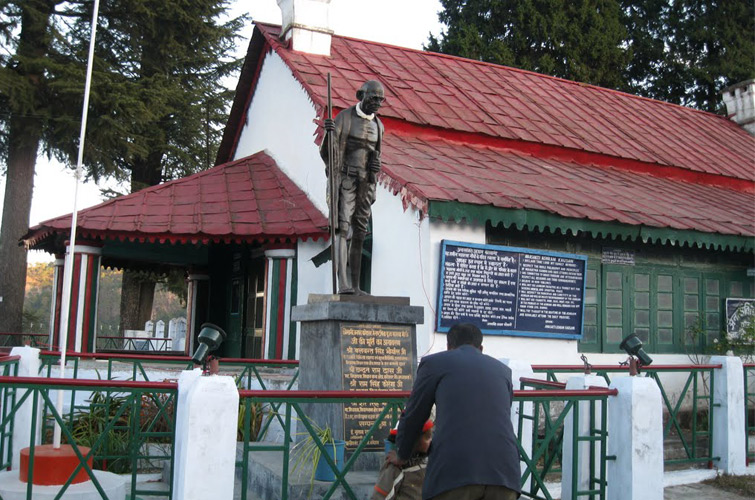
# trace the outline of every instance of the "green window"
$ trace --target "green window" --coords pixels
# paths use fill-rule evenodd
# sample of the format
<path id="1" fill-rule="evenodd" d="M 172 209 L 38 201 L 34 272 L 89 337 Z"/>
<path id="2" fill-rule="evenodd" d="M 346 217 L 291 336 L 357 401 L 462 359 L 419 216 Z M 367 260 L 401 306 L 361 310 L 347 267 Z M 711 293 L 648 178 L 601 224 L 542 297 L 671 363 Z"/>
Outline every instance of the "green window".
<path id="1" fill-rule="evenodd" d="M 618 352 L 620 341 L 631 333 L 638 335 L 648 351 L 662 353 L 680 353 L 700 350 L 710 346 L 725 328 L 724 304 L 726 297 L 751 297 L 755 286 L 744 274 L 744 270 L 738 272 L 704 271 L 676 266 L 651 265 L 624 266 L 588 261 L 585 297 L 583 338 L 580 342 L 580 350 L 587 352 Z"/>
<path id="2" fill-rule="evenodd" d="M 588 266 L 585 283 L 584 311 L 583 322 L 583 331 L 582 344 L 591 345 L 591 350 L 595 350 L 599 345 L 600 337 L 599 310 L 599 270 L 596 268 L 590 268 L 588 263 Z"/>

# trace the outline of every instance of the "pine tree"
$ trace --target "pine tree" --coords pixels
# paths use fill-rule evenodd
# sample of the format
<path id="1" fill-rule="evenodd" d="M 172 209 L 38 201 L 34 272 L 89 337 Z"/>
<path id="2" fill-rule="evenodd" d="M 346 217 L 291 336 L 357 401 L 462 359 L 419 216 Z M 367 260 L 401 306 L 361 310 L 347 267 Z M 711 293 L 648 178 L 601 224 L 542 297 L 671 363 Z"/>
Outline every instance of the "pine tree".
<path id="1" fill-rule="evenodd" d="M 529 70 L 598 85 L 620 88 L 624 85 L 622 69 L 629 62 L 629 54 L 623 42 L 626 38 L 626 31 L 620 20 L 620 10 L 617 0 L 577 0 L 566 2 L 562 0 L 441 0 L 444 9 L 438 17 L 448 27 L 438 40 L 431 35 L 427 49 Z"/>
<path id="2" fill-rule="evenodd" d="M 750 0 L 576 0 L 569 2 L 561 0 L 441 0 L 443 8 L 438 18 L 448 27 L 440 38 L 430 37 L 427 49 L 516 67 L 587 83 L 594 84 L 710 111 L 722 111 L 719 93 L 725 87 L 755 77 L 755 3 Z"/>
<path id="3" fill-rule="evenodd" d="M 132 191 L 211 166 L 228 100 L 222 79 L 239 66 L 230 56 L 244 17 L 220 24 L 229 2 L 225 0 L 101 0 L 101 5 L 84 160 L 87 176 L 97 179 L 106 175 L 130 181 Z M 7 0 L 0 3 L 0 35 L 9 51 L 0 53 L 0 141 L 6 161 L 7 177 L 0 246 L 0 297 L 0 331 L 20 332 L 27 255 L 17 243 L 28 227 L 35 163 L 39 148 L 72 166 L 75 161 L 93 0 L 70 1 L 54 0 Z"/>

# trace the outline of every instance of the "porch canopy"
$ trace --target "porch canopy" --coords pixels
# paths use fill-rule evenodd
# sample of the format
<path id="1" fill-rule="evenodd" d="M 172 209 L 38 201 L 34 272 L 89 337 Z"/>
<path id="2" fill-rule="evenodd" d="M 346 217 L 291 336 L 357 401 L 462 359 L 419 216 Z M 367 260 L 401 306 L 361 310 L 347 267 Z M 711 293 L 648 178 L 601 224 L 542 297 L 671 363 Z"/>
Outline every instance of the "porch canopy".
<path id="1" fill-rule="evenodd" d="M 273 158 L 264 151 L 248 157 L 219 165 L 202 172 L 141 190 L 80 211 L 78 217 L 78 239 L 102 245 L 103 266 L 134 268 L 150 263 L 157 265 L 203 265 L 207 263 L 207 246 L 213 243 L 294 244 L 297 239 L 328 237 L 327 219 L 308 198 L 280 169 Z M 66 242 L 70 235 L 71 215 L 67 214 L 43 222 L 31 228 L 21 241 L 28 249 L 38 249 L 57 254 L 64 254 Z"/>

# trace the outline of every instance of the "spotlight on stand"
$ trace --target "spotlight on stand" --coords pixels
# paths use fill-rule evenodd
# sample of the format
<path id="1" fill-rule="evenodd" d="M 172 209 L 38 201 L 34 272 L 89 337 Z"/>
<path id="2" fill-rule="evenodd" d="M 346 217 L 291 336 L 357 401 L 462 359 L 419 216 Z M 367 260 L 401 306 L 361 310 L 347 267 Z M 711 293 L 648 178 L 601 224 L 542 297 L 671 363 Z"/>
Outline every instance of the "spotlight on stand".
<path id="1" fill-rule="evenodd" d="M 208 354 L 218 348 L 226 338 L 227 336 L 223 329 L 218 326 L 211 323 L 203 323 L 198 338 L 199 346 L 192 357 L 192 361 L 196 364 L 203 366 L 203 371 L 206 371 L 206 366 Z"/>
<path id="2" fill-rule="evenodd" d="M 619 347 L 629 355 L 630 375 L 636 375 L 641 367 L 650 365 L 653 361 L 651 357 L 642 349 L 643 343 L 636 334 L 632 334 L 624 338 Z"/>

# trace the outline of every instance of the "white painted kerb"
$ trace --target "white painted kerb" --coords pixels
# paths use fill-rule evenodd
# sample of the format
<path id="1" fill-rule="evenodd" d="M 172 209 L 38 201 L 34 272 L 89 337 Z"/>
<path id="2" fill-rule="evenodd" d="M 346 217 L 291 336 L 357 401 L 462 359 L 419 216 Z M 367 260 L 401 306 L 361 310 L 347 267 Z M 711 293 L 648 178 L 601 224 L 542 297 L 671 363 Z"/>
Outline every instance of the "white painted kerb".
<path id="1" fill-rule="evenodd" d="M 174 498 L 185 500 L 233 500 L 236 446 L 239 395 L 233 378 L 228 376 L 201 376 L 201 368 L 190 371 L 183 371 L 179 377 L 179 392 L 176 421 L 176 451 L 174 476 Z"/>

